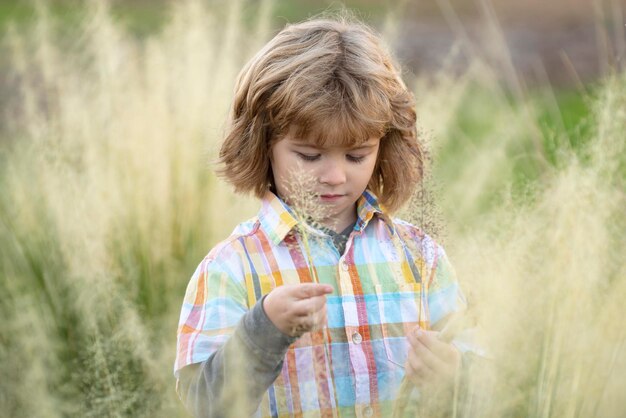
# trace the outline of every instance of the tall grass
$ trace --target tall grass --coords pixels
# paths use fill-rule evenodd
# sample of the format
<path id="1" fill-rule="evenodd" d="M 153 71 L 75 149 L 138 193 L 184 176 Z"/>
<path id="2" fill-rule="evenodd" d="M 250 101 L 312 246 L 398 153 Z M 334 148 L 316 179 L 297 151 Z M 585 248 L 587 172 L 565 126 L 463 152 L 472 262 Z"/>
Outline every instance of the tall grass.
<path id="1" fill-rule="evenodd" d="M 268 36 L 268 3 L 261 3 L 257 27 L 243 25 L 241 1 L 217 10 L 189 0 L 172 6 L 170 22 L 162 32 L 138 42 L 115 25 L 103 4 L 86 12 L 80 28 L 70 38 L 42 11 L 31 31 L 9 30 L 2 38 L 13 96 L 3 114 L 0 142 L 0 373 L 0 415 L 9 417 L 104 416 L 185 416 L 175 394 L 172 373 L 178 315 L 185 287 L 193 269 L 213 244 L 227 235 L 234 224 L 255 212 L 256 202 L 232 195 L 213 175 L 208 161 L 215 155 L 238 67 Z M 478 369 L 471 375 L 457 416 L 606 417 L 624 415 L 626 404 L 620 396 L 626 369 L 623 319 L 626 296 L 624 195 L 626 104 L 626 78 L 618 70 L 596 84 L 585 98 L 589 111 L 580 129 L 568 133 L 559 122 L 547 128 L 539 123 L 546 109 L 558 119 L 560 109 L 521 89 L 504 88 L 496 70 L 476 56 L 464 74 L 453 78 L 444 67 L 435 80 L 414 82 L 420 123 L 433 144 L 433 175 L 445 227 L 445 243 L 481 328 L 478 335 L 489 355 L 490 385 Z M 406 216 L 424 220 L 423 208 L 415 204 L 406 209 Z"/>
<path id="2" fill-rule="evenodd" d="M 495 382 L 491 401 L 471 416 L 518 416 L 549 417 L 623 416 L 625 405 L 619 394 L 624 385 L 625 332 L 620 323 L 625 311 L 623 303 L 626 296 L 626 267 L 623 257 L 625 247 L 624 190 L 624 127 L 626 123 L 626 79 L 621 75 L 607 79 L 597 93 L 588 122 L 594 127 L 588 146 L 575 151 L 561 148 L 558 167 L 550 167 L 540 173 L 541 182 L 534 183 L 522 199 L 505 190 L 497 195 L 499 200 L 490 210 L 474 221 L 466 233 L 451 239 L 453 258 L 464 279 L 482 326 L 483 345 L 490 351 Z M 498 166 L 498 156 L 506 155 L 506 140 L 504 144 L 492 143 L 491 169 Z M 469 390 L 481 390 L 481 369 L 473 371 L 477 381 Z M 486 177 L 499 183 L 497 172 Z"/>
<path id="3" fill-rule="evenodd" d="M 230 93 L 241 58 L 231 53 L 234 44 L 258 48 L 246 35 L 238 20 L 240 3 L 233 3 L 219 14 L 207 12 L 199 3 L 189 2 L 174 9 L 170 26 L 159 36 L 140 44 L 132 40 L 115 25 L 105 7 L 88 10 L 75 39 L 63 38 L 43 12 L 31 33 L 8 32 L 3 41 L 10 58 L 11 81 L 17 90 L 2 137 L 2 183 L 0 237 L 2 252 L 2 392 L 0 410 L 8 416 L 172 416 L 182 413 L 174 391 L 172 373 L 177 317 L 192 264 L 197 264 L 219 237 L 225 235 L 246 212 L 246 202 L 235 201 L 213 178 L 208 165 L 228 109 Z"/>

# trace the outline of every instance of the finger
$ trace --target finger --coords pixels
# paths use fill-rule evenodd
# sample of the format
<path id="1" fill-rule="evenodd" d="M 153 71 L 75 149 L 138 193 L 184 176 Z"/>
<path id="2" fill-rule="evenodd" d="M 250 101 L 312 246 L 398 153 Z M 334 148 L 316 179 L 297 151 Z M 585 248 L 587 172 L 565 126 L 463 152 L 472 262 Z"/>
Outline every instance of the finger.
<path id="1" fill-rule="evenodd" d="M 323 328 L 326 322 L 326 310 L 321 310 L 320 312 L 314 313 L 304 316 L 300 317 L 297 321 L 296 329 L 302 333 L 311 331 Z"/>
<path id="2" fill-rule="evenodd" d="M 418 374 L 411 363 L 408 358 L 406 359 L 404 370 L 405 368 L 405 375 L 414 385 L 419 387 L 422 383 L 422 379 Z"/>
<path id="3" fill-rule="evenodd" d="M 321 311 L 314 316 L 312 330 L 317 330 L 322 329 L 326 326 L 327 322 L 327 316 L 325 310 Z"/>
<path id="4" fill-rule="evenodd" d="M 314 314 L 322 309 L 326 306 L 326 296 L 317 296 L 310 298 L 306 299 L 302 299 L 296 302 L 294 306 L 294 313 L 299 316 L 306 316 L 310 314 Z"/>
<path id="5" fill-rule="evenodd" d="M 414 353 L 410 353 L 405 364 L 405 372 L 408 378 L 416 385 L 421 386 L 430 381 L 433 381 L 435 375 L 434 373 L 425 362 L 423 362 L 421 358 Z"/>
<path id="6" fill-rule="evenodd" d="M 446 363 L 439 357 L 437 352 L 434 352 L 421 342 L 420 337 L 417 332 L 412 332 L 409 337 L 409 341 L 411 342 L 412 352 L 413 356 L 419 358 L 421 362 L 428 366 L 429 369 L 438 374 L 445 372 L 448 368 Z"/>
<path id="7" fill-rule="evenodd" d="M 454 360 L 456 356 L 456 349 L 450 344 L 439 339 L 440 333 L 438 332 L 421 330 L 421 331 L 415 333 L 418 341 L 426 347 L 439 358 L 447 362 Z"/>
<path id="8" fill-rule="evenodd" d="M 302 283 L 304 284 L 297 285 L 295 289 L 295 296 L 301 299 L 305 299 L 310 298 L 317 296 L 322 296 L 333 292 L 332 286 L 326 284 L 310 283 Z"/>
<path id="9" fill-rule="evenodd" d="M 407 336 L 409 343 L 413 346 L 420 344 L 428 346 L 422 341 L 417 336 L 423 337 L 427 337 L 433 335 L 436 339 L 437 332 L 422 329 L 418 326 L 410 331 Z"/>

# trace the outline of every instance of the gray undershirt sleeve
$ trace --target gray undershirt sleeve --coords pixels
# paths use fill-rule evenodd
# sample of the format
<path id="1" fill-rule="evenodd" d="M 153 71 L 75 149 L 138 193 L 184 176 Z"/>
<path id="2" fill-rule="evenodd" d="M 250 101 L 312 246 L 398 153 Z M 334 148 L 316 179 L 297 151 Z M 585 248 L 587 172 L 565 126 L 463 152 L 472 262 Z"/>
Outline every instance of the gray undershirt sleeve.
<path id="1" fill-rule="evenodd" d="M 268 318 L 263 308 L 264 295 L 240 320 L 234 332 L 224 345 L 204 362 L 186 366 L 180 370 L 179 381 L 179 395 L 189 410 L 196 417 L 225 417 L 237 410 L 237 416 L 251 416 L 258 407 L 264 394 L 280 373 L 287 349 L 298 338 L 285 335 Z"/>

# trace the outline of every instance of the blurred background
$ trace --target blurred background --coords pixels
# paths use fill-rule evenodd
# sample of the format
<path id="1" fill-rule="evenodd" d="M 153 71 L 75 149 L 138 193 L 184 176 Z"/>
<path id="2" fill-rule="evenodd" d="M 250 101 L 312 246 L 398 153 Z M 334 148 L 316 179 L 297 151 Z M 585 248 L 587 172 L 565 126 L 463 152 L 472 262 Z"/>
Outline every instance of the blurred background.
<path id="1" fill-rule="evenodd" d="M 618 44 L 611 47 L 623 48 L 623 25 L 621 19 L 626 2 L 622 0 L 609 1 L 579 0 L 557 0 L 549 2 L 531 0 L 521 3 L 508 0 L 483 1 L 479 0 L 397 1 L 356 0 L 341 2 L 313 0 L 275 0 L 268 24 L 276 31 L 289 22 L 294 22 L 344 5 L 364 20 L 380 28 L 393 21 L 393 45 L 398 57 L 409 70 L 416 74 L 438 70 L 453 45 L 462 37 L 478 43 L 493 42 L 492 36 L 503 36 L 516 71 L 535 83 L 550 83 L 566 87 L 593 81 L 606 69 L 608 59 L 620 51 L 608 51 L 601 28 L 613 31 Z M 179 0 L 110 0 L 109 4 L 113 18 L 135 37 L 144 38 L 161 30 L 167 23 L 171 10 Z M 5 0 L 0 6 L 0 28 L 5 28 L 11 23 L 21 26 L 31 24 L 35 18 L 35 1 Z M 52 15 L 69 28 L 78 24 L 89 2 L 77 0 L 44 0 Z M 252 0 L 242 6 L 242 18 L 249 22 L 257 17 L 255 12 L 261 0 Z M 496 18 L 500 33 L 496 35 L 485 26 L 487 18 Z M 209 3 L 211 8 L 223 8 L 227 0 L 217 0 Z M 460 61 L 455 64 L 462 68 L 464 62 Z"/>
<path id="2" fill-rule="evenodd" d="M 419 225 L 445 245 L 470 302 L 470 314 L 493 367 L 490 376 L 476 369 L 464 389 L 454 417 L 626 417 L 623 395 L 626 372 L 625 332 L 626 265 L 625 261 L 626 102 L 624 0 L 498 0 L 378 1 L 196 0 L 40 1 L 2 0 L 0 7 L 0 316 L 0 417 L 55 417 L 188 416 L 175 394 L 173 372 L 178 317 L 187 282 L 201 259 L 241 221 L 255 214 L 259 202 L 235 194 L 212 172 L 239 68 L 285 24 L 344 9 L 379 30 L 401 66 L 404 80 L 415 95 L 420 135 L 429 151 L 428 175 L 400 216 Z"/>

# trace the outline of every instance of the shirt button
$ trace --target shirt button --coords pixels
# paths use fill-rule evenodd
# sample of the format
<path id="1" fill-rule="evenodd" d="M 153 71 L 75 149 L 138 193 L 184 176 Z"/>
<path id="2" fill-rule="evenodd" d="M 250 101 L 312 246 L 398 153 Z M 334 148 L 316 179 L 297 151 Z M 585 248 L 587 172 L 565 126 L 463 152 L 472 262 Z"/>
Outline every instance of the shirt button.
<path id="1" fill-rule="evenodd" d="M 366 406 L 363 410 L 363 415 L 366 417 L 372 417 L 373 415 L 373 410 L 370 406 Z"/>
<path id="2" fill-rule="evenodd" d="M 348 271 L 349 267 L 347 263 L 344 261 L 341 262 L 341 267 L 344 271 Z"/>
<path id="3" fill-rule="evenodd" d="M 355 344 L 360 344 L 362 341 L 362 337 L 360 333 L 356 332 L 352 334 L 352 342 Z"/>

